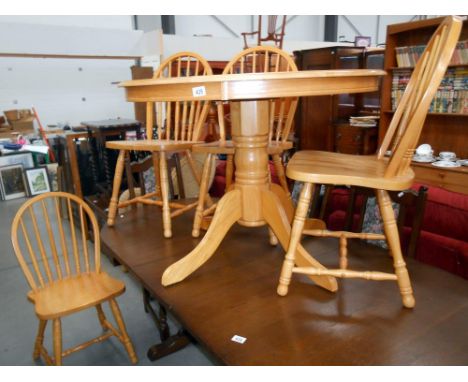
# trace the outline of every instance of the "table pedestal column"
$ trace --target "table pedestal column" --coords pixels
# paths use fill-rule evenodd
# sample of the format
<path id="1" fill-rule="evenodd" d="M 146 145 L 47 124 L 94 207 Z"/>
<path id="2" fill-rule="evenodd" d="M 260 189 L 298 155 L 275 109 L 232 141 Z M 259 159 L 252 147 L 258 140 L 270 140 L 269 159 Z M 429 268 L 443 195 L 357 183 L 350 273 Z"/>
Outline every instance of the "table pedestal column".
<path id="1" fill-rule="evenodd" d="M 231 102 L 232 135 L 235 148 L 236 180 L 234 189 L 228 192 L 220 199 L 211 223 L 205 235 L 197 247 L 186 256 L 166 269 L 162 277 L 162 285 L 167 286 L 183 280 L 201 266 L 212 256 L 232 225 L 237 222 L 245 226 L 260 226 L 268 224 L 277 237 L 283 248 L 287 250 L 291 228 L 292 210 L 291 202 L 281 187 L 268 182 L 268 130 L 269 102 L 267 100 Z M 325 268 L 309 254 L 303 247 L 299 245 L 296 256 L 297 266 L 310 266 Z M 331 291 L 337 291 L 336 279 L 328 276 L 310 276 L 312 280 L 319 285 Z"/>

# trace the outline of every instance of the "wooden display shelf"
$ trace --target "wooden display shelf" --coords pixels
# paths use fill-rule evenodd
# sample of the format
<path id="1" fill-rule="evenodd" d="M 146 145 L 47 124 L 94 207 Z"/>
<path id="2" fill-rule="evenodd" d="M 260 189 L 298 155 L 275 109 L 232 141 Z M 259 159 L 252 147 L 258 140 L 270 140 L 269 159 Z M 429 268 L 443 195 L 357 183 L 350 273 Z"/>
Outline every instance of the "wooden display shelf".
<path id="1" fill-rule="evenodd" d="M 393 70 L 391 71 L 402 70 L 406 70 L 410 69 L 411 70 L 415 68 L 413 67 L 394 67 L 387 68 L 387 70 Z M 468 63 L 464 63 L 462 64 L 456 64 L 448 65 L 448 68 L 466 67 L 468 66 Z"/>
<path id="2" fill-rule="evenodd" d="M 422 184 L 436 186 L 455 192 L 466 194 L 468 194 L 468 167 L 465 166 L 453 168 L 442 168 L 436 167 L 430 164 L 412 162 L 411 166 L 415 174 L 415 181 Z"/>
<path id="3" fill-rule="evenodd" d="M 468 114 L 460 113 L 446 113 L 434 112 L 430 112 L 426 114 L 429 116 L 433 115 L 438 116 L 443 116 L 464 117 L 468 117 Z M 396 111 L 389 110 L 385 110 L 383 112 L 388 114 L 392 114 Z"/>
<path id="4" fill-rule="evenodd" d="M 381 111 L 379 129 L 379 143 L 382 141 L 393 117 L 394 111 L 391 110 L 392 102 L 391 95 L 392 91 L 393 73 L 399 70 L 413 69 L 413 67 L 397 67 L 395 48 L 400 47 L 426 44 L 444 17 L 425 20 L 396 24 L 388 26 L 387 32 L 384 68 L 388 73 L 382 82 L 381 101 Z M 468 114 L 456 113 L 434 113 L 428 113 L 418 144 L 426 143 L 430 144 L 435 152 L 446 151 L 453 151 L 461 158 L 468 158 L 468 149 L 466 142 L 468 135 L 466 124 Z M 424 184 L 442 187 L 452 191 L 468 194 L 468 171 L 466 167 L 448 169 L 435 167 L 429 164 L 411 163 L 416 175 L 416 181 Z M 461 34 L 459 39 L 461 41 L 468 39 L 468 22 L 464 21 Z M 468 64 L 449 65 L 449 68 L 468 67 Z"/>

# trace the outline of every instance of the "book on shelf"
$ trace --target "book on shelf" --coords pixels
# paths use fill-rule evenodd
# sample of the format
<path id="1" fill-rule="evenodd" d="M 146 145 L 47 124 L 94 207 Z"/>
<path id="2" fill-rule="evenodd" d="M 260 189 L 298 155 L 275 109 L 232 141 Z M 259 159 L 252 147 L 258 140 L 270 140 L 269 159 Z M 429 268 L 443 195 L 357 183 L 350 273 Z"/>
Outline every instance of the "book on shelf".
<path id="1" fill-rule="evenodd" d="M 468 114 L 468 68 L 458 67 L 453 68 L 449 68 L 446 73 L 431 104 L 429 112 L 434 113 L 445 113 Z M 409 81 L 412 73 L 411 69 L 400 69 L 393 72 L 391 98 L 392 110 L 395 111 L 399 103 Z"/>
<path id="2" fill-rule="evenodd" d="M 416 45 L 414 46 L 406 46 L 396 47 L 395 49 L 397 65 L 399 67 L 414 67 L 421 56 L 423 52 L 427 45 Z M 459 41 L 453 54 L 449 65 L 463 65 L 468 64 L 468 39 L 463 41 Z"/>

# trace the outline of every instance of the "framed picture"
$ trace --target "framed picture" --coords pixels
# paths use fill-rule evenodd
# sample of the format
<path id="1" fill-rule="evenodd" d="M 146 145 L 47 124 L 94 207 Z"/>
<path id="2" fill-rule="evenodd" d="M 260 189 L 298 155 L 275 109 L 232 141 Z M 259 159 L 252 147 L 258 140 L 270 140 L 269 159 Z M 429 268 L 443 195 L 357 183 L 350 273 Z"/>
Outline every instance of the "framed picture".
<path id="1" fill-rule="evenodd" d="M 0 167 L 0 185 L 2 196 L 4 200 L 8 200 L 27 196 L 27 189 L 25 184 L 24 173 L 22 164 L 13 165 Z"/>
<path id="2" fill-rule="evenodd" d="M 355 36 L 355 40 L 354 43 L 356 47 L 370 47 L 371 43 L 371 37 L 367 36 Z"/>
<path id="3" fill-rule="evenodd" d="M 12 154 L 0 156 L 0 166 L 6 166 L 19 164 L 23 165 L 23 168 L 29 168 L 34 167 L 34 163 L 32 153 L 28 152 L 24 152 L 22 153 Z"/>
<path id="4" fill-rule="evenodd" d="M 33 196 L 47 192 L 51 191 L 48 175 L 46 167 L 41 167 L 39 168 L 31 168 L 25 170 L 27 182 L 29 190 L 31 196 Z"/>
<path id="5" fill-rule="evenodd" d="M 49 178 L 49 182 L 51 187 L 51 191 L 58 191 L 59 189 L 58 174 L 58 163 L 50 163 L 42 166 L 40 167 L 44 167 L 48 169 L 47 170 Z"/>

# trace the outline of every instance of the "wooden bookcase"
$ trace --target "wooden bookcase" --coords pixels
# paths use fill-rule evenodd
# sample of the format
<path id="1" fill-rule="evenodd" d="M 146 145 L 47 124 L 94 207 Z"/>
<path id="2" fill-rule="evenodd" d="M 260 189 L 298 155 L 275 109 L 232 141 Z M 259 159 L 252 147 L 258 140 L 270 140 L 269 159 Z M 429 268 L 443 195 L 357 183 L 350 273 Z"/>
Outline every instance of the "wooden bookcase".
<path id="1" fill-rule="evenodd" d="M 306 97 L 301 97 L 296 115 L 295 123 L 299 149 L 307 149 L 333 151 L 335 144 L 335 137 L 334 124 L 342 122 L 346 122 L 351 115 L 356 115 L 362 106 L 362 98 L 360 94 L 341 94 L 343 95 Z M 335 46 L 333 47 L 294 51 L 295 60 L 299 70 L 349 69 L 358 69 L 363 67 L 363 53 L 365 48 L 359 47 Z"/>
<path id="2" fill-rule="evenodd" d="M 381 113 L 379 133 L 379 141 L 381 143 L 393 116 L 391 96 L 393 75 L 395 71 L 401 69 L 397 67 L 395 47 L 412 46 L 427 44 L 430 38 L 443 18 L 435 18 L 418 21 L 389 25 L 387 29 L 386 49 L 385 53 L 384 68 L 388 73 L 383 80 L 381 94 Z M 428 113 L 419 143 L 429 143 L 436 154 L 442 151 L 454 151 L 460 159 L 468 159 L 468 114 L 436 113 Z M 448 169 L 441 169 L 428 164 L 413 163 L 412 167 L 416 174 L 416 181 L 425 184 L 443 187 L 458 192 L 468 194 L 468 167 L 463 167 Z M 468 24 L 466 20 L 463 25 L 460 41 L 468 39 Z M 459 66 L 468 67 L 468 65 L 454 65 Z"/>

